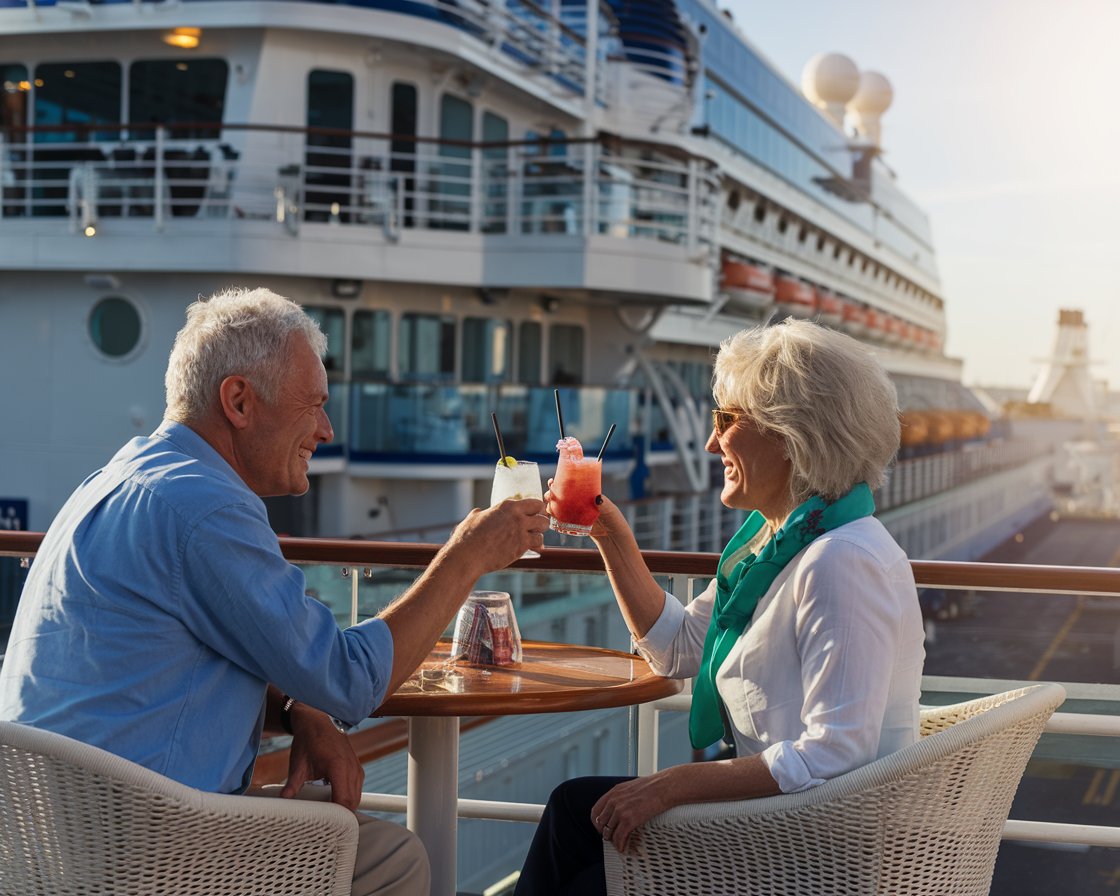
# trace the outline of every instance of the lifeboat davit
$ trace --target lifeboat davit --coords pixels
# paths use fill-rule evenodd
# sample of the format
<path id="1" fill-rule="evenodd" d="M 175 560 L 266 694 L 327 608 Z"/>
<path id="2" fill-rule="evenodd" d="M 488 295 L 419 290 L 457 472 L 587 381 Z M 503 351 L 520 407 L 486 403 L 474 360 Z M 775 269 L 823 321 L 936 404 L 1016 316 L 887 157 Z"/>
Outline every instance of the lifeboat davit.
<path id="1" fill-rule="evenodd" d="M 817 289 L 817 319 L 823 324 L 834 327 L 840 327 L 843 322 L 843 313 L 844 303 L 837 295 L 828 290 Z"/>
<path id="2" fill-rule="evenodd" d="M 762 309 L 769 307 L 774 302 L 775 280 L 773 273 L 766 267 L 752 263 L 726 252 L 722 257 L 721 272 L 721 290 L 729 295 L 729 303 L 743 308 Z"/>
<path id="3" fill-rule="evenodd" d="M 811 318 L 816 314 L 817 306 L 817 294 L 815 289 L 808 284 L 793 277 L 785 276 L 777 276 L 776 281 L 775 301 L 780 314 L 802 318 Z"/>
<path id="4" fill-rule="evenodd" d="M 854 299 L 843 299 L 842 320 L 842 329 L 850 335 L 857 338 L 861 338 L 867 335 L 867 308 Z"/>

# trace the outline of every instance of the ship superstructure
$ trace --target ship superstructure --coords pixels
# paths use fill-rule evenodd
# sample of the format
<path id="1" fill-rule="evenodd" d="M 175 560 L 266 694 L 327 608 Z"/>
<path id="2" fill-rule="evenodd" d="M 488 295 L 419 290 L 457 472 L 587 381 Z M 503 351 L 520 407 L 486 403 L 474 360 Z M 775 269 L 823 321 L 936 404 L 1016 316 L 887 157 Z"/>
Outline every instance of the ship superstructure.
<path id="1" fill-rule="evenodd" d="M 561 389 L 573 434 L 593 445 L 618 424 L 607 455 L 608 488 L 621 499 L 674 494 L 689 503 L 710 494 L 712 467 L 703 447 L 712 348 L 737 328 L 793 314 L 812 316 L 874 344 L 911 412 L 904 455 L 951 453 L 990 441 L 990 420 L 959 382 L 960 363 L 943 355 L 944 317 L 929 222 L 882 162 L 873 121 L 884 91 L 854 103 L 859 130 L 854 138 L 771 67 L 724 14 L 701 0 L 617 3 L 297 2 L 92 3 L 8 0 L 0 8 L 0 310 L 0 351 L 24 387 L 5 396 L 7 419 L 22 421 L 0 438 L 0 495 L 28 503 L 27 527 L 43 529 L 72 486 L 130 435 L 149 432 L 162 416 L 162 367 L 186 303 L 229 284 L 266 285 L 312 309 L 328 335 L 335 443 L 316 453 L 311 497 L 270 503 L 277 530 L 294 534 L 375 535 L 451 521 L 484 500 L 495 454 L 488 413 L 498 411 L 510 452 L 549 463 L 554 459 L 553 387 Z M 813 88 L 835 100 L 846 74 L 831 56 L 814 70 Z"/>

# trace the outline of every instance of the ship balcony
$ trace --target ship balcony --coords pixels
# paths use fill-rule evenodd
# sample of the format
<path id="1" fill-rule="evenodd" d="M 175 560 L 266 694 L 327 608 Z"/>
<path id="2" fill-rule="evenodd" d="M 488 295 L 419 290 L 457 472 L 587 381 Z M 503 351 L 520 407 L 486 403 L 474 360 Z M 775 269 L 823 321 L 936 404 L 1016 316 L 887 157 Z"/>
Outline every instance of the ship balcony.
<path id="1" fill-rule="evenodd" d="M 996 869 L 997 893 L 1020 893 L 1034 874 L 1063 881 L 1053 892 L 1111 893 L 1107 880 L 1114 867 L 1110 851 L 1120 846 L 1114 803 L 1120 778 L 1120 686 L 1114 683 L 1113 645 L 1095 637 L 1103 620 L 1114 619 L 1120 591 L 1120 569 L 913 561 L 918 586 L 960 592 L 1009 618 L 1067 619 L 1066 625 L 988 628 L 988 638 L 960 657 L 955 669 L 924 676 L 922 704 L 935 705 L 1001 691 L 1040 680 L 1060 680 L 1069 697 L 1048 724 L 1015 798 Z M 637 708 L 506 719 L 463 719 L 461 726 L 457 891 L 472 893 L 507 893 L 510 875 L 519 868 L 547 792 L 560 780 L 575 774 L 643 774 L 677 760 L 680 742 L 687 740 L 682 722 L 690 699 L 686 694 Z M 479 584 L 513 594 L 523 637 L 583 643 L 618 648 L 608 626 L 575 625 L 583 620 L 618 616 L 597 552 L 546 547 L 540 560 L 523 560 Z M 436 545 L 282 538 L 284 555 L 303 568 L 318 597 L 331 605 L 343 626 L 377 613 L 435 555 Z M 401 819 L 407 801 L 401 720 L 373 720 L 350 737 L 367 769 L 363 809 Z M 668 589 L 687 598 L 714 574 L 716 554 L 645 552 L 646 562 Z M 0 566 L 34 556 L 42 534 L 0 531 Z M 258 781 L 283 777 L 287 764 L 283 740 L 257 762 Z M 1087 653 L 1099 659 L 1096 670 L 1083 675 Z M 433 854 L 433 867 L 446 859 Z"/>
<path id="2" fill-rule="evenodd" d="M 537 387 L 514 384 L 460 384 L 433 382 L 335 382 L 330 383 L 327 410 L 335 432 L 335 440 L 317 449 L 311 472 L 329 472 L 344 458 L 353 473 L 384 465 L 408 465 L 414 470 L 424 465 L 429 476 L 440 476 L 439 467 L 447 467 L 446 475 L 457 479 L 465 466 L 477 465 L 480 475 L 489 476 L 498 454 L 490 412 L 498 414 L 506 453 L 525 459 L 554 465 L 558 435 L 553 387 Z M 629 460 L 634 456 L 640 395 L 637 389 L 566 385 L 558 389 L 565 415 L 565 434 L 578 438 L 588 452 L 599 451 L 612 424 L 616 427 L 603 455 L 606 462 Z"/>
<path id="3" fill-rule="evenodd" d="M 598 290 L 701 303 L 711 302 L 719 190 L 714 169 L 701 158 L 647 144 L 547 138 L 517 142 L 466 142 L 325 129 L 227 125 L 158 127 L 121 124 L 81 130 L 62 127 L 12 129 L 0 147 L 0 269 L 197 270 L 454 284 L 465 286 Z"/>

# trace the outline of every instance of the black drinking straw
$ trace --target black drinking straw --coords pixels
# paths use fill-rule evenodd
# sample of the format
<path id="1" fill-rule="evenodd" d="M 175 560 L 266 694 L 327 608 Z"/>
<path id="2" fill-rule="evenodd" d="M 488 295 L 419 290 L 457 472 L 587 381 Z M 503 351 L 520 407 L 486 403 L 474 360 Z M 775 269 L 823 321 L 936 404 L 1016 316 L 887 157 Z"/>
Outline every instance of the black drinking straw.
<path id="1" fill-rule="evenodd" d="M 608 430 L 596 459 L 597 462 L 601 460 L 612 435 L 616 428 L 616 424 L 612 423 Z"/>
<path id="2" fill-rule="evenodd" d="M 558 389 L 554 389 L 554 394 L 556 411 L 561 438 L 565 438 L 565 432 L 560 397 Z"/>
<path id="3" fill-rule="evenodd" d="M 499 462 L 504 464 L 506 455 L 504 448 L 504 445 L 497 419 L 496 412 L 492 412 L 492 422 L 500 453 L 500 458 Z"/>

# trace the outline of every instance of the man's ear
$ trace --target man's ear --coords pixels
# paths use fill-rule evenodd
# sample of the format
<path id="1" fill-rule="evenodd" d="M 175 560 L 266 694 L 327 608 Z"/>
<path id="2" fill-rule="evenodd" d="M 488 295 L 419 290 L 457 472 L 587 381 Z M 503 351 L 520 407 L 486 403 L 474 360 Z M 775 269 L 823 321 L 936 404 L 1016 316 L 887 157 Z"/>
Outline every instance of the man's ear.
<path id="1" fill-rule="evenodd" d="M 257 398 L 250 383 L 244 376 L 232 375 L 224 379 L 219 388 L 220 403 L 223 415 L 235 429 L 244 429 L 249 425 L 251 414 Z"/>

